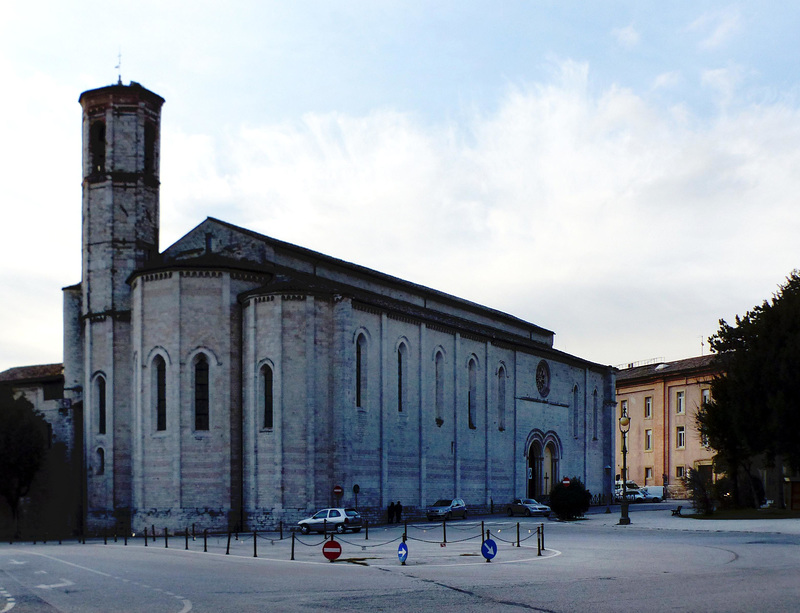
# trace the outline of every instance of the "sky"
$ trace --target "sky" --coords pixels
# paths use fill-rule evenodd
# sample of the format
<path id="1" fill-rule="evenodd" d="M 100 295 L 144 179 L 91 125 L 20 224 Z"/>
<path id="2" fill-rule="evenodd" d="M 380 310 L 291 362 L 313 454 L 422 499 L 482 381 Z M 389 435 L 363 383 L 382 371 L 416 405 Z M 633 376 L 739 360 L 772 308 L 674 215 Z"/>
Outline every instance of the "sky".
<path id="1" fill-rule="evenodd" d="M 800 170 L 800 2 L 492 1 L 167 1 L 9 0 L 0 16 L 0 199 L 4 232 L 0 247 L 0 369 L 62 361 L 62 288 L 81 281 L 81 91 L 133 80 L 164 97 L 161 149 L 161 251 L 209 216 L 500 310 L 555 332 L 555 348 L 602 364 L 621 365 L 654 359 L 675 360 L 709 353 L 708 339 L 720 326 L 772 296 L 798 265 Z"/>

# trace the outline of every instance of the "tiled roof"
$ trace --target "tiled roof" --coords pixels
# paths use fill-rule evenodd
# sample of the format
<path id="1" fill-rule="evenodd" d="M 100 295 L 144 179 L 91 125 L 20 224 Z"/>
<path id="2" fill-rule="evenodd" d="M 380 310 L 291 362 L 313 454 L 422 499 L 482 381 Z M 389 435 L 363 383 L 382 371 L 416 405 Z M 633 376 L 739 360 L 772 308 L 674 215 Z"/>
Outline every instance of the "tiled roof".
<path id="1" fill-rule="evenodd" d="M 0 383 L 6 383 L 10 382 L 17 383 L 38 381 L 56 378 L 63 377 L 63 364 L 59 363 L 55 364 L 50 364 L 14 367 L 0 373 Z"/>
<path id="2" fill-rule="evenodd" d="M 654 377 L 669 377 L 686 373 L 706 370 L 711 371 L 718 369 L 717 361 L 719 356 L 713 355 L 702 356 L 690 358 L 669 362 L 662 362 L 618 370 L 616 378 L 618 382 L 630 380 Z"/>

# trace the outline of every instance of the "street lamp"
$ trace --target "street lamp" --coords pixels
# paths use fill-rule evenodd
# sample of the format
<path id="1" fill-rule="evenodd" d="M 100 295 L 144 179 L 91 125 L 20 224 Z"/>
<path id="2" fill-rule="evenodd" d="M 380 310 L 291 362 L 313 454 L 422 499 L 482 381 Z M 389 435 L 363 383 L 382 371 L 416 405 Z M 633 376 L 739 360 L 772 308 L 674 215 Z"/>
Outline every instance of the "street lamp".
<path id="1" fill-rule="evenodd" d="M 619 429 L 621 433 L 622 447 L 622 459 L 623 463 L 622 472 L 622 489 L 621 512 L 620 520 L 618 525 L 630 525 L 630 520 L 628 513 L 628 508 L 629 502 L 627 498 L 627 465 L 626 463 L 627 449 L 626 443 L 627 439 L 627 434 L 630 428 L 630 418 L 624 413 L 619 419 Z"/>

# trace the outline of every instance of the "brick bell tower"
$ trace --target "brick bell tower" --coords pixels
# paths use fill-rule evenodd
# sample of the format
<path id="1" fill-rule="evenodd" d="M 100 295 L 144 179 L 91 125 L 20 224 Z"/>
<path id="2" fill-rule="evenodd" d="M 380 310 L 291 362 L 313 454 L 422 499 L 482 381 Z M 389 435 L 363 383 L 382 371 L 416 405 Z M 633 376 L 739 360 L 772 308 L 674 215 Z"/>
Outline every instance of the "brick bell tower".
<path id="1" fill-rule="evenodd" d="M 159 215 L 160 119 L 164 99 L 133 81 L 127 85 L 118 84 L 83 92 L 79 99 L 83 111 L 82 216 L 81 346 L 84 429 L 84 465 L 86 469 L 85 513 L 89 530 L 115 526 L 129 529 L 132 497 L 132 395 L 134 371 L 131 343 L 131 289 L 127 282 L 129 275 L 158 253 Z"/>

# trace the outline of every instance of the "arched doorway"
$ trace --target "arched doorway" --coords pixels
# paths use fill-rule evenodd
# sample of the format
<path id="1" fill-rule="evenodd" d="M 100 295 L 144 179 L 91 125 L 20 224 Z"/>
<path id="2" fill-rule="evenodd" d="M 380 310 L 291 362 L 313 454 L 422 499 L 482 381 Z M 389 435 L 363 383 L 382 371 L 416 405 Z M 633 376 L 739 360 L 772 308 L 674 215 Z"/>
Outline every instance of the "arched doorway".
<path id="1" fill-rule="evenodd" d="M 527 454 L 527 496 L 538 500 L 547 499 L 552 488 L 560 478 L 561 443 L 558 435 L 552 431 L 544 433 L 539 430 L 534 430 L 528 435 Z"/>

